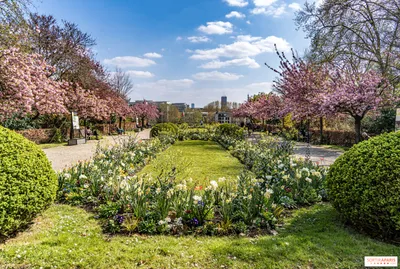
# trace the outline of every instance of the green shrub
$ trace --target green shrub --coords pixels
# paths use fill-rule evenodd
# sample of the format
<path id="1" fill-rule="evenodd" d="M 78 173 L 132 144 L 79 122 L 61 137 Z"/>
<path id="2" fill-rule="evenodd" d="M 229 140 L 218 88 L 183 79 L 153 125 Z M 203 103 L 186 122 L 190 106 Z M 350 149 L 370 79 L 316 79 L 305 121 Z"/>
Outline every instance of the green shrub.
<path id="1" fill-rule="evenodd" d="M 34 144 L 18 134 L 0 126 L 0 237 L 9 235 L 30 222 L 35 215 L 51 204 L 55 198 L 57 189 L 57 177 L 43 151 Z"/>
<path id="2" fill-rule="evenodd" d="M 225 123 L 220 125 L 216 128 L 216 134 L 218 135 L 225 136 L 229 136 L 236 139 L 243 139 L 244 137 L 244 131 L 242 127 L 241 129 L 238 125 L 234 124 Z"/>
<path id="3" fill-rule="evenodd" d="M 158 136 L 160 132 L 168 132 L 174 135 L 177 135 L 179 129 L 178 128 L 176 124 L 170 123 L 161 123 L 154 125 L 150 132 L 151 137 L 156 137 Z"/>
<path id="4" fill-rule="evenodd" d="M 393 239 L 395 237 L 400 238 L 400 132 L 378 136 L 358 144 L 354 146 L 348 151 L 338 158 L 331 167 L 327 178 L 328 194 L 334 206 L 340 213 L 344 219 L 354 225 L 354 227 L 373 236 L 380 236 Z"/>

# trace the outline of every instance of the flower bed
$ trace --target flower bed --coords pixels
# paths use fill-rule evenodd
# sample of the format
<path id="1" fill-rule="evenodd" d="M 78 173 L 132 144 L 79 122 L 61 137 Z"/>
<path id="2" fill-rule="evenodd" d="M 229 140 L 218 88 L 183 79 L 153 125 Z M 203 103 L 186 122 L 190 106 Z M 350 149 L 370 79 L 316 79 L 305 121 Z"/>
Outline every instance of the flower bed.
<path id="1" fill-rule="evenodd" d="M 99 150 L 92 161 L 80 164 L 75 167 L 65 171 L 59 175 L 60 188 L 58 197 L 60 201 L 76 205 L 83 205 L 95 211 L 105 230 L 111 233 L 174 234 L 191 234 L 220 235 L 244 233 L 250 234 L 270 232 L 279 221 L 285 208 L 291 208 L 301 205 L 308 205 L 322 200 L 325 196 L 324 185 L 325 171 L 309 163 L 292 160 L 290 156 L 291 144 L 281 144 L 274 140 L 266 140 L 257 145 L 227 136 L 217 134 L 214 128 L 203 131 L 185 131 L 185 135 L 177 134 L 184 139 L 200 139 L 217 141 L 226 148 L 230 149 L 231 153 L 247 166 L 248 171 L 243 172 L 234 183 L 223 178 L 216 181 L 209 181 L 206 186 L 196 186 L 189 180 L 177 181 L 174 176 L 176 171 L 172 171 L 168 175 L 156 178 L 138 177 L 136 173 L 160 152 L 173 143 L 175 137 L 164 133 L 160 134 L 158 138 L 139 144 L 130 141 L 123 145 L 115 148 Z"/>

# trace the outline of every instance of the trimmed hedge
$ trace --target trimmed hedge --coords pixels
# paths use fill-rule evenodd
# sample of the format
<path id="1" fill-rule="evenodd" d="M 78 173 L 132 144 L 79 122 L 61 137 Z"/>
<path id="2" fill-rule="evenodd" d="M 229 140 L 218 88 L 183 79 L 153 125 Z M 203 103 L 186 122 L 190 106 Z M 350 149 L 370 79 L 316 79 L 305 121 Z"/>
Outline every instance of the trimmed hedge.
<path id="1" fill-rule="evenodd" d="M 226 123 L 224 124 L 218 125 L 216 129 L 216 134 L 219 135 L 224 136 L 228 136 L 237 139 L 243 139 L 244 137 L 244 129 L 235 124 L 232 124 Z"/>
<path id="2" fill-rule="evenodd" d="M 348 151 L 338 158 L 330 168 L 327 181 L 329 196 L 334 206 L 345 220 L 353 224 L 356 229 L 366 232 L 373 236 L 377 236 L 393 240 L 396 238 L 400 240 L 400 132 L 396 132 L 375 137 L 367 141 L 362 142 L 354 146 Z"/>
<path id="3" fill-rule="evenodd" d="M 168 132 L 174 135 L 177 135 L 178 131 L 179 130 L 177 125 L 172 123 L 160 123 L 153 126 L 150 132 L 150 136 L 152 137 L 156 137 L 158 136 L 160 132 Z"/>
<path id="4" fill-rule="evenodd" d="M 9 236 L 27 224 L 40 212 L 51 204 L 55 199 L 58 186 L 57 177 L 43 151 L 34 144 L 15 132 L 0 126 L 0 237 Z"/>

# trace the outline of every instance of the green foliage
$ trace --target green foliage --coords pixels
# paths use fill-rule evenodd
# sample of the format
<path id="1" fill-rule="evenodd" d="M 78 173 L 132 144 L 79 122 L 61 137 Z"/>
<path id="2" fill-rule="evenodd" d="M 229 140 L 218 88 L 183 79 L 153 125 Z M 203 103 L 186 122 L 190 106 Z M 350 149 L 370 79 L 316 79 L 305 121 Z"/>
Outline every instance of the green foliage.
<path id="1" fill-rule="evenodd" d="M 394 240 L 400 238 L 400 167 L 400 132 L 378 136 L 358 144 L 354 146 L 337 159 L 335 163 L 330 168 L 327 180 L 329 196 L 334 206 L 339 212 L 345 220 L 350 222 L 359 230 L 367 232 L 373 236 L 380 236 Z"/>
<path id="2" fill-rule="evenodd" d="M 13 114 L 13 116 L 4 120 L 4 121 L 0 124 L 6 128 L 13 130 L 18 130 L 35 129 L 39 128 L 39 125 L 37 121 L 33 121 L 30 117 L 26 116 L 21 116 L 17 114 Z"/>
<path id="3" fill-rule="evenodd" d="M 395 130 L 395 126 L 396 110 L 394 109 L 384 109 L 380 111 L 380 115 L 375 118 L 374 118 L 370 116 L 365 117 L 363 121 L 363 130 L 364 130 L 369 134 L 380 134 L 394 131 Z"/>
<path id="4" fill-rule="evenodd" d="M 244 137 L 244 129 L 239 127 L 238 125 L 234 124 L 225 123 L 225 124 L 218 125 L 216 129 L 216 134 L 220 136 L 227 136 L 231 137 L 235 139 L 243 139 Z"/>
<path id="5" fill-rule="evenodd" d="M 54 200 L 57 188 L 57 178 L 44 152 L 33 143 L 16 133 L 0 126 L 0 236 L 8 236 L 29 223 L 35 215 L 51 204 Z"/>
<path id="6" fill-rule="evenodd" d="M 55 128 L 54 130 L 54 134 L 51 140 L 52 143 L 62 143 L 63 141 L 63 137 L 60 129 L 59 128 Z"/>
<path id="7" fill-rule="evenodd" d="M 173 123 L 160 123 L 153 126 L 150 132 L 151 137 L 156 137 L 158 136 L 160 132 L 168 132 L 174 135 L 177 135 L 178 131 L 179 130 L 177 125 Z"/>

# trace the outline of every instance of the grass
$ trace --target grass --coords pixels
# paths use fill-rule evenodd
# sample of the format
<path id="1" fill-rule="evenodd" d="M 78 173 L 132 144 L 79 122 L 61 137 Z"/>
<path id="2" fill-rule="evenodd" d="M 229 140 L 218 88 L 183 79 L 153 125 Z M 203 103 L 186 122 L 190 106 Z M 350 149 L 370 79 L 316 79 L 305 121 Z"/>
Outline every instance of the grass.
<path id="1" fill-rule="evenodd" d="M 67 144 L 63 142 L 61 143 L 52 143 L 38 144 L 38 146 L 42 149 L 46 149 L 58 147 L 62 146 L 66 146 Z"/>
<path id="2" fill-rule="evenodd" d="M 196 182 L 202 183 L 208 180 L 215 180 L 221 177 L 224 177 L 234 179 L 240 174 L 243 169 L 243 165 L 227 151 L 222 148 L 219 144 L 211 141 L 205 141 L 190 140 L 186 141 L 178 141 L 168 149 L 160 154 L 160 155 L 142 170 L 140 174 L 148 174 L 156 177 L 162 170 L 170 170 L 175 166 L 181 173 L 177 178 L 185 179 L 192 178 Z"/>
<path id="3" fill-rule="evenodd" d="M 253 238 L 241 237 L 207 237 L 141 236 L 137 235 L 109 237 L 101 232 L 101 228 L 91 214 L 82 209 L 65 205 L 53 205 L 34 221 L 30 229 L 0 245 L 0 268 L 137 268 L 283 268 L 363 268 L 363 258 L 367 255 L 399 256 L 400 247 L 376 241 L 356 233 L 339 223 L 335 212 L 329 204 L 321 204 L 295 211 L 292 217 L 288 218 L 284 227 L 278 230 L 278 235 Z"/>

